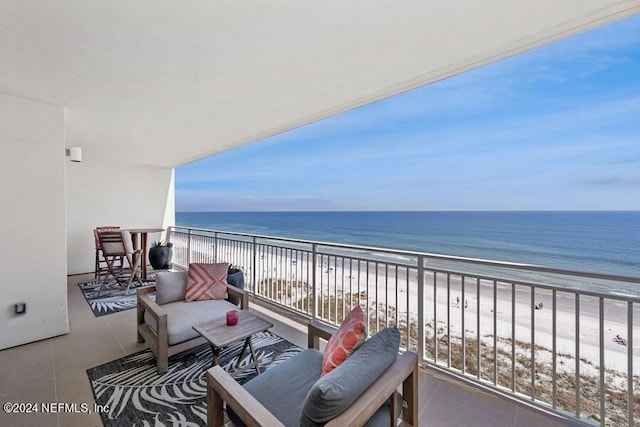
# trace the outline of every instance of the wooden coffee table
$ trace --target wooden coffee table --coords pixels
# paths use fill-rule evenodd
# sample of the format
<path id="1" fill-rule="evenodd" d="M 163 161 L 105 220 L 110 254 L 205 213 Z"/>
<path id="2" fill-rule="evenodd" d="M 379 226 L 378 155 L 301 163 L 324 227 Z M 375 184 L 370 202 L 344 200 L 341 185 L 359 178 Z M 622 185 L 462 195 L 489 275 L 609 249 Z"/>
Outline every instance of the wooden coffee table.
<path id="1" fill-rule="evenodd" d="M 239 310 L 238 323 L 232 326 L 227 326 L 225 318 L 192 328 L 208 341 L 211 346 L 213 357 L 213 366 L 219 364 L 218 356 L 221 349 L 241 340 L 245 341 L 236 364 L 237 368 L 248 346 L 252 359 L 251 363 L 240 369 L 239 368 L 229 374 L 237 374 L 253 367 L 255 367 L 257 374 L 260 375 L 259 365 L 259 361 L 256 357 L 251 340 L 253 335 L 260 332 L 264 332 L 273 327 L 273 324 L 267 321 L 247 310 Z"/>

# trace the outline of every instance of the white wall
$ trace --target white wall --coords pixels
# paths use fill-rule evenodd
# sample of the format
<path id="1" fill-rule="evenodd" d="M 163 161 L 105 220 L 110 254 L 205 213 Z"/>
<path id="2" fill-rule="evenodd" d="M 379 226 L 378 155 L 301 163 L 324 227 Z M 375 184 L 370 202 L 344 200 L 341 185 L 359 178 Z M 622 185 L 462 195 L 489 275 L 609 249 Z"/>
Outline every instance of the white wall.
<path id="1" fill-rule="evenodd" d="M 83 149 L 83 163 L 71 163 L 65 155 L 64 108 L 0 94 L 0 240 L 0 302 L 0 350 L 69 332 L 67 301 L 67 275 L 93 271 L 94 259 L 93 228 L 100 225 L 119 225 L 124 228 L 135 227 L 166 227 L 175 223 L 174 186 L 174 169 L 147 166 L 124 161 L 115 163 L 101 161 Z M 27 312 L 23 315 L 13 315 L 13 304 L 27 302 Z M 151 235 L 150 239 L 161 239 L 162 235 Z"/>
<path id="2" fill-rule="evenodd" d="M 66 333 L 69 329 L 67 303 L 67 264 L 65 212 L 65 189 L 64 110 L 60 107 L 0 94 L 0 240 L 0 349 L 6 348 Z M 18 302 L 27 302 L 27 310 L 25 315 L 13 315 L 13 305 Z"/>
<path id="3" fill-rule="evenodd" d="M 165 227 L 175 224 L 175 218 L 173 169 L 142 165 L 125 161 L 120 162 L 102 161 L 94 156 L 92 152 L 84 149 L 82 163 L 66 162 L 67 214 L 68 274 L 93 272 L 95 256 L 93 229 L 98 226 L 117 225 L 123 228 L 134 228 Z M 160 240 L 165 234 L 149 234 L 149 241 Z M 127 153 L 122 153 L 122 158 L 127 159 Z"/>

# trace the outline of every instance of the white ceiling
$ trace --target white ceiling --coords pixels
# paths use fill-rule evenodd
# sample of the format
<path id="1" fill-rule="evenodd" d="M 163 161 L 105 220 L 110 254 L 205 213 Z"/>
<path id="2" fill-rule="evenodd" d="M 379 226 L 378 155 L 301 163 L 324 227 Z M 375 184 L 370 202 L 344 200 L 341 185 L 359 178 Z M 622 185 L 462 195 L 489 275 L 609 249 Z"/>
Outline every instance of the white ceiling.
<path id="1" fill-rule="evenodd" d="M 0 0 L 0 93 L 65 106 L 66 146 L 82 146 L 84 158 L 124 159 L 157 166 L 172 167 L 305 124 L 419 86 L 540 45 L 633 14 L 640 13 L 640 0 L 481 0 L 324 1 L 292 0 L 268 1 L 214 0 Z"/>

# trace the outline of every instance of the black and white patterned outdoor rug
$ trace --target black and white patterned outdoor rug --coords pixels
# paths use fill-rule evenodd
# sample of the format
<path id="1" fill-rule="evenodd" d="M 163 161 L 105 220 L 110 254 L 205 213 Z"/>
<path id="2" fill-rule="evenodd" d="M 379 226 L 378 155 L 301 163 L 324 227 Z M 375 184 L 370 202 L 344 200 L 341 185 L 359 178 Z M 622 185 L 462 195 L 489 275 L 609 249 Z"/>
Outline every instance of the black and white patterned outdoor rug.
<path id="1" fill-rule="evenodd" d="M 115 280 L 110 280 L 101 294 L 99 292 L 102 282 L 100 281 L 92 281 L 78 284 L 78 285 L 91 309 L 96 317 L 107 315 L 134 308 L 137 306 L 136 288 L 142 287 L 138 282 L 134 281 L 129 290 L 128 294 L 125 294 L 126 287 L 124 287 Z M 151 274 L 148 281 L 144 282 L 144 286 L 155 285 L 155 275 Z M 150 296 L 154 298 L 155 294 Z"/>
<path id="2" fill-rule="evenodd" d="M 87 372 L 96 402 L 102 408 L 106 409 L 101 415 L 104 426 L 206 426 L 207 409 L 206 404 L 206 371 L 213 362 L 209 344 L 204 344 L 196 348 L 184 352 L 170 358 L 167 372 L 161 375 L 157 374 L 156 359 L 151 350 L 145 350 L 88 370 Z M 257 356 L 260 360 L 260 371 L 267 370 L 303 350 L 271 332 L 263 332 L 253 336 L 252 342 Z M 223 349 L 219 357 L 220 365 L 227 371 L 234 369 L 243 341 Z M 248 369 L 235 378 L 241 385 L 257 375 L 255 369 Z M 244 366 L 251 361 L 247 351 L 239 366 Z"/>

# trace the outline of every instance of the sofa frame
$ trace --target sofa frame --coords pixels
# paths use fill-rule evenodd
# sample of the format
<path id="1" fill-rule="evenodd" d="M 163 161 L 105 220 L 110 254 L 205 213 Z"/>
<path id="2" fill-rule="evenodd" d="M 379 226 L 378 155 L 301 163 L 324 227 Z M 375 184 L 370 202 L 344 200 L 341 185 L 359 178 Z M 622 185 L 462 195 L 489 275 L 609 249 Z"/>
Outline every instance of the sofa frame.
<path id="1" fill-rule="evenodd" d="M 415 353 L 408 351 L 399 355 L 394 363 L 342 414 L 325 424 L 327 427 L 356 426 L 363 426 L 380 406 L 396 393 L 397 389 L 402 385 L 402 394 L 406 407 L 402 412 L 402 426 L 418 426 L 418 359 Z M 218 365 L 207 370 L 207 392 L 208 426 L 218 427 L 224 425 L 224 402 L 247 426 L 284 427 L 281 422 Z M 308 326 L 308 347 L 319 349 L 320 339 L 328 340 L 336 329 L 328 325 L 312 321 Z M 391 413 L 392 419 L 397 421 L 400 412 L 397 399 L 392 399 Z"/>
<path id="2" fill-rule="evenodd" d="M 173 345 L 168 345 L 167 318 L 167 314 L 164 309 L 149 297 L 149 293 L 156 291 L 155 285 L 146 287 L 138 288 L 137 293 L 137 342 L 147 342 L 156 356 L 157 360 L 158 373 L 162 374 L 166 372 L 168 368 L 168 358 L 183 351 L 184 351 L 208 342 L 201 336 Z M 247 310 L 249 307 L 249 294 L 244 290 L 231 285 L 227 285 L 228 294 L 238 297 L 240 301 L 240 309 Z M 157 333 L 146 323 L 144 317 L 146 311 L 157 321 Z"/>

